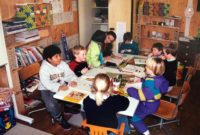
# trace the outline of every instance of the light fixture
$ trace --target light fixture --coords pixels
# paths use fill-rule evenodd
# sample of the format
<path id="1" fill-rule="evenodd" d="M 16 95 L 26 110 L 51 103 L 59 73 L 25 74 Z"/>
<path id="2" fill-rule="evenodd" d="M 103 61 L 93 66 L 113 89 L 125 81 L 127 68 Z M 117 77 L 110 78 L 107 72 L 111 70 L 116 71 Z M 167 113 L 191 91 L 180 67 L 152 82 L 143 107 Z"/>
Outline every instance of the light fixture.
<path id="1" fill-rule="evenodd" d="M 185 16 L 186 20 L 185 25 L 185 29 L 184 36 L 188 38 L 189 36 L 190 22 L 192 17 L 194 13 L 193 6 L 193 0 L 188 0 L 187 8 L 185 10 Z"/>

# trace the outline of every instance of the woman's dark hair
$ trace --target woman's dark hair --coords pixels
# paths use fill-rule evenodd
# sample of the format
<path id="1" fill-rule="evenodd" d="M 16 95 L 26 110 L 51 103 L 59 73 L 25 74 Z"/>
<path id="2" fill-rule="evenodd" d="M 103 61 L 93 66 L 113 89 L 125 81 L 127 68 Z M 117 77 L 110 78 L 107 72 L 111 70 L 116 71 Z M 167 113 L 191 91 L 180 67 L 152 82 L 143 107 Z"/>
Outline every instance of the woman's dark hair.
<path id="1" fill-rule="evenodd" d="M 106 32 L 106 35 L 112 35 L 114 39 L 115 40 L 116 40 L 116 36 L 117 37 L 115 33 L 116 32 L 110 31 Z"/>
<path id="2" fill-rule="evenodd" d="M 43 53 L 42 57 L 43 55 L 43 59 L 47 60 L 48 58 L 52 58 L 53 56 L 57 54 L 61 54 L 61 52 L 60 48 L 55 45 L 49 45 L 51 46 L 47 46 L 44 50 Z"/>
<path id="3" fill-rule="evenodd" d="M 96 41 L 94 42 L 99 42 L 103 44 L 106 37 L 106 33 L 100 30 L 97 30 L 92 36 L 91 40 Z"/>
<path id="4" fill-rule="evenodd" d="M 123 41 L 124 42 L 128 41 L 126 40 L 131 41 L 132 40 L 132 36 L 131 32 L 126 32 L 125 34 L 124 32 Z"/>

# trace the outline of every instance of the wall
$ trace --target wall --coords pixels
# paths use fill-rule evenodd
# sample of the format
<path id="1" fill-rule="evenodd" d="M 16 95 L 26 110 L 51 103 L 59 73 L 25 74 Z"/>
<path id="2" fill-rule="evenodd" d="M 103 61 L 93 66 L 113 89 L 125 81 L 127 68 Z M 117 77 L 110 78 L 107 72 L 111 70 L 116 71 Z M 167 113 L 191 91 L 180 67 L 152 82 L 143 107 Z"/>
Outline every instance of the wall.
<path id="1" fill-rule="evenodd" d="M 77 8 L 75 11 L 72 5 L 72 3 L 76 3 L 77 5 L 77 0 L 62 0 L 63 2 L 63 12 L 71 12 L 72 14 L 72 21 L 68 21 L 65 23 L 52 25 L 51 28 L 52 38 L 53 42 L 59 42 L 60 40 L 61 33 L 63 32 L 65 33 L 67 37 L 69 37 L 71 47 L 78 43 L 78 12 Z M 1 0 L 0 3 L 0 8 L 2 12 L 2 19 L 4 20 L 12 18 L 14 15 L 15 17 L 15 4 L 29 3 L 35 1 L 42 2 L 46 0 Z"/>

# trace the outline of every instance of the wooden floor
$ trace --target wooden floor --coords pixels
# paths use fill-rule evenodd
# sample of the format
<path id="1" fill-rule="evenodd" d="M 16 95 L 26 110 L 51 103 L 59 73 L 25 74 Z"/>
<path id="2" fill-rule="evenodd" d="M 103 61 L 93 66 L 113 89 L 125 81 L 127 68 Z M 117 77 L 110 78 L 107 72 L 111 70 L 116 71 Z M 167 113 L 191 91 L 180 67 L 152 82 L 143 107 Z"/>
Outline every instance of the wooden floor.
<path id="1" fill-rule="evenodd" d="M 164 126 L 164 129 L 160 129 L 159 127 L 150 128 L 151 135 L 166 135 L 167 133 L 170 135 L 200 135 L 200 71 L 192 78 L 191 83 L 191 91 L 183 106 L 180 117 L 181 119 L 181 125 L 177 127 L 177 124 L 169 124 Z M 35 121 L 31 126 L 38 129 L 51 133 L 55 135 L 86 135 L 86 132 L 80 128 L 76 127 L 73 127 L 70 131 L 66 132 L 62 128 L 59 124 L 52 125 L 51 123 L 51 119 L 49 115 L 46 111 L 41 111 L 41 112 L 30 115 L 33 117 Z M 159 120 L 153 117 L 149 117 L 151 118 L 146 119 L 147 123 L 152 123 Z M 137 134 L 134 132 L 132 132 L 132 134 Z M 65 118 L 69 118 L 71 116 L 69 116 Z M 25 124 L 27 123 L 21 122 Z"/>

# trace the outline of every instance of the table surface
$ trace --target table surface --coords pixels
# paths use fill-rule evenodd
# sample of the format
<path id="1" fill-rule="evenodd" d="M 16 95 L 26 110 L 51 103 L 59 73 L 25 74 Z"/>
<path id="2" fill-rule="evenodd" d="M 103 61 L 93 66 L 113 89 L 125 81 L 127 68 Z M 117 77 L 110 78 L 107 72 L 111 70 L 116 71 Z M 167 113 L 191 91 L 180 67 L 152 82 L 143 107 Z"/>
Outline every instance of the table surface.
<path id="1" fill-rule="evenodd" d="M 83 103 L 83 99 L 88 95 L 91 93 L 92 82 L 85 79 L 94 77 L 95 75 L 99 73 L 105 73 L 109 71 L 109 72 L 114 73 L 118 73 L 122 74 L 120 73 L 122 72 L 117 69 L 113 68 L 104 67 L 102 68 L 94 68 L 90 70 L 89 71 L 89 72 L 82 76 L 83 77 L 78 78 L 77 85 L 76 87 L 69 87 L 69 89 L 65 91 L 61 91 L 57 92 L 54 96 L 54 98 L 64 101 L 66 101 L 65 97 L 70 93 L 73 91 L 77 91 L 85 94 L 86 96 L 77 103 L 81 105 L 82 107 Z M 140 102 L 136 99 L 131 97 L 128 97 L 128 98 L 130 102 L 129 106 L 125 111 L 121 111 L 118 113 L 124 115 L 129 116 L 133 116 L 137 107 L 139 103 Z M 134 84 L 129 84 L 129 87 L 141 87 L 141 84 L 139 83 L 132 83 Z M 71 100 L 67 100 L 68 102 L 72 102 Z"/>

